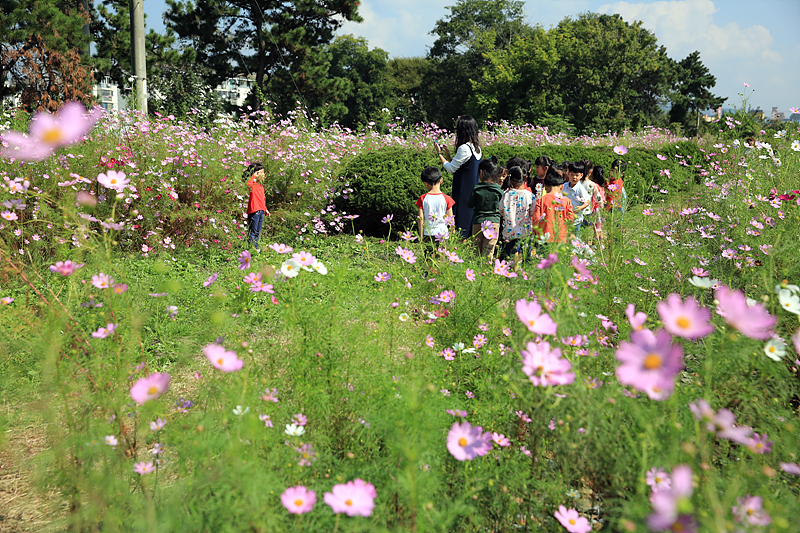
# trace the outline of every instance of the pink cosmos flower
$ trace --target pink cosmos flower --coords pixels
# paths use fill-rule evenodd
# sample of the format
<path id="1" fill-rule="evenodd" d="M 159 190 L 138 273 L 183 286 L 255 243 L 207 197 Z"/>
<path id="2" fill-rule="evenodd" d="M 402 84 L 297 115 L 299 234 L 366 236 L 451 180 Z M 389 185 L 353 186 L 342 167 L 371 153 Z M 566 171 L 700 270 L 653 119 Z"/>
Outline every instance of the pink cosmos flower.
<path id="1" fill-rule="evenodd" d="M 97 182 L 106 188 L 122 192 L 130 182 L 125 173 L 112 170 L 110 170 L 106 173 L 100 173 L 97 177 Z"/>
<path id="2" fill-rule="evenodd" d="M 717 313 L 724 318 L 730 326 L 738 330 L 743 336 L 759 340 L 766 340 L 771 337 L 772 329 L 776 322 L 776 318 L 769 315 L 762 305 L 757 303 L 752 307 L 748 306 L 746 296 L 740 291 L 731 289 L 723 285 L 716 291 L 715 295 L 718 302 Z"/>
<path id="3" fill-rule="evenodd" d="M 446 291 L 442 291 L 438 297 L 438 300 L 442 302 L 443 303 L 448 303 L 455 299 L 456 295 L 454 291 L 450 290 L 444 290 Z"/>
<path id="4" fill-rule="evenodd" d="M 793 463 L 788 463 L 780 462 L 779 465 L 782 470 L 790 474 L 800 476 L 800 465 Z"/>
<path id="5" fill-rule="evenodd" d="M 681 501 L 690 497 L 693 491 L 693 474 L 691 468 L 685 465 L 679 465 L 673 469 L 671 476 L 672 486 L 653 493 L 651 499 L 654 512 L 648 516 L 648 524 L 654 531 L 663 531 L 670 528 L 682 519 L 686 520 L 686 515 L 679 515 L 679 505 Z"/>
<path id="6" fill-rule="evenodd" d="M 277 403 L 279 401 L 277 397 L 278 395 L 278 390 L 275 388 L 270 389 L 265 389 L 265 394 L 261 396 L 262 400 L 269 402 Z"/>
<path id="7" fill-rule="evenodd" d="M 385 272 L 381 272 L 374 276 L 375 281 L 380 282 L 382 282 L 387 281 L 391 279 L 391 275 Z"/>
<path id="8" fill-rule="evenodd" d="M 528 302 L 524 299 L 516 301 L 515 309 L 519 319 L 527 327 L 530 332 L 542 335 L 556 335 L 557 325 L 548 314 L 543 314 L 541 305 L 537 302 L 533 301 Z"/>
<path id="9" fill-rule="evenodd" d="M 292 259 L 294 259 L 298 264 L 302 266 L 309 267 L 315 263 L 317 259 L 311 253 L 304 251 L 292 254 Z"/>
<path id="10" fill-rule="evenodd" d="M 153 462 L 138 462 L 140 463 L 135 463 L 133 469 L 135 473 L 142 475 L 150 473 L 156 470 L 155 469 Z"/>
<path id="11" fill-rule="evenodd" d="M 99 327 L 97 331 L 92 332 L 91 336 L 95 338 L 104 339 L 112 335 L 118 326 L 118 324 L 108 323 L 106 327 Z"/>
<path id="12" fill-rule="evenodd" d="M 590 533 L 592 528 L 587 519 L 587 518 L 580 516 L 576 509 L 568 509 L 564 506 L 560 505 L 558 510 L 554 514 L 555 518 L 564 526 L 569 533 Z"/>
<path id="13" fill-rule="evenodd" d="M 744 497 L 737 498 L 737 506 L 732 506 L 732 511 L 736 522 L 743 522 L 750 525 L 761 526 L 765 526 L 771 524 L 771 518 L 763 509 L 763 502 L 761 497 L 757 496 L 750 496 L 749 494 Z"/>
<path id="14" fill-rule="evenodd" d="M 519 417 L 523 422 L 528 423 L 532 422 L 532 419 L 527 414 L 520 410 L 516 410 L 518 411 L 515 411 L 515 415 Z"/>
<path id="15" fill-rule="evenodd" d="M 735 426 L 735 415 L 727 409 L 722 409 L 716 413 L 705 399 L 699 399 L 695 402 L 690 402 L 689 407 L 696 419 L 704 423 L 707 430 L 711 432 L 717 432 L 716 436 L 720 438 L 724 438 L 743 445 L 747 445 L 751 442 L 750 437 L 752 430 L 749 426 Z"/>
<path id="16" fill-rule="evenodd" d="M 573 256 L 571 263 L 571 265 L 586 281 L 591 280 L 593 276 L 591 271 L 587 267 L 587 263 L 582 261 L 577 258 L 577 256 Z"/>
<path id="17" fill-rule="evenodd" d="M 663 154 L 656 154 L 656 156 L 659 160 L 663 160 L 662 161 L 667 159 L 667 157 L 662 155 Z"/>
<path id="18" fill-rule="evenodd" d="M 92 283 L 96 288 L 101 289 L 105 289 L 109 288 L 113 285 L 114 281 L 109 275 L 102 273 L 92 276 Z"/>
<path id="19" fill-rule="evenodd" d="M 0 147 L 0 153 L 6 157 L 11 157 L 23 160 L 40 160 L 50 156 L 57 147 L 62 146 L 76 142 L 85 136 L 91 129 L 103 112 L 101 108 L 96 108 L 90 113 L 86 113 L 85 107 L 77 101 L 72 101 L 63 105 L 56 115 L 45 112 L 39 112 L 35 114 L 30 123 L 28 135 L 13 131 L 3 131 L 2 136 L 3 140 L 8 143 L 8 147 Z"/>
<path id="20" fill-rule="evenodd" d="M 374 508 L 374 500 L 377 494 L 374 486 L 360 479 L 356 479 L 345 484 L 338 484 L 333 486 L 332 491 L 324 493 L 324 502 L 331 507 L 334 513 L 344 513 L 350 516 L 370 516 Z"/>
<path id="21" fill-rule="evenodd" d="M 800 327 L 791 338 L 792 341 L 796 352 L 800 355 Z"/>
<path id="22" fill-rule="evenodd" d="M 262 280 L 262 275 L 259 271 L 258 273 L 250 273 L 246 275 L 243 279 L 243 282 L 249 285 Z"/>
<path id="23" fill-rule="evenodd" d="M 473 427 L 469 422 L 464 421 L 460 423 L 457 422 L 452 425 L 447 437 L 447 449 L 457 461 L 471 460 L 478 456 L 484 456 L 491 450 L 492 446 L 491 439 L 493 438 L 489 432 L 483 433 L 481 425 Z"/>
<path id="24" fill-rule="evenodd" d="M 213 273 L 204 283 L 203 281 L 203 285 L 204 287 L 208 287 L 211 285 L 217 280 L 219 273 Z"/>
<path id="25" fill-rule="evenodd" d="M 542 259 L 537 266 L 537 268 L 542 270 L 547 269 L 554 265 L 554 264 L 558 262 L 558 255 L 555 253 L 550 253 L 547 257 Z"/>
<path id="26" fill-rule="evenodd" d="M 203 352 L 214 367 L 221 370 L 226 373 L 240 370 L 243 366 L 243 361 L 237 357 L 237 354 L 233 351 L 226 351 L 224 347 L 216 343 L 212 343 L 202 348 Z"/>
<path id="27" fill-rule="evenodd" d="M 113 284 L 112 289 L 115 294 L 122 294 L 126 292 L 128 288 L 129 287 L 125 284 L 119 283 L 114 285 Z"/>
<path id="28" fill-rule="evenodd" d="M 167 373 L 155 373 L 137 380 L 130 390 L 130 394 L 132 398 L 137 404 L 141 405 L 150 400 L 157 399 L 170 388 L 171 376 Z"/>
<path id="29" fill-rule="evenodd" d="M 549 342 L 534 343 L 529 341 L 526 349 L 521 351 L 523 365 L 522 369 L 532 383 L 536 386 L 567 385 L 574 382 L 575 374 L 570 372 L 571 364 L 567 359 L 561 358 L 561 352 L 560 348 L 551 349 Z"/>
<path id="30" fill-rule="evenodd" d="M 613 150 L 616 154 L 620 155 L 624 155 L 628 153 L 628 150 L 624 145 L 614 146 Z"/>
<path id="31" fill-rule="evenodd" d="M 281 495 L 281 502 L 290 514 L 303 514 L 311 511 L 316 503 L 316 493 L 303 486 L 288 487 Z"/>
<path id="32" fill-rule="evenodd" d="M 72 275 L 75 271 L 84 266 L 84 263 L 76 263 L 69 260 L 63 262 L 59 261 L 49 267 L 52 272 L 57 273 L 63 276 L 67 276 Z"/>
<path id="33" fill-rule="evenodd" d="M 475 273 L 473 269 L 466 269 L 465 273 L 467 281 L 475 281 L 476 277 Z"/>
<path id="34" fill-rule="evenodd" d="M 506 447 L 510 446 L 510 442 L 508 438 L 506 438 L 503 434 L 499 434 L 493 431 L 492 436 L 493 442 L 499 446 Z"/>
<path id="35" fill-rule="evenodd" d="M 265 427 L 270 428 L 274 427 L 273 426 L 273 422 L 271 420 L 270 416 L 265 414 L 261 414 L 260 416 L 259 414 L 259 418 L 265 425 Z"/>
<path id="36" fill-rule="evenodd" d="M 646 473 L 646 484 L 651 487 L 653 491 L 657 491 L 671 488 L 671 477 L 662 469 L 654 467 Z"/>
<path id="37" fill-rule="evenodd" d="M 487 338 L 484 335 L 480 334 L 474 337 L 473 342 L 473 346 L 475 349 L 479 349 L 483 347 L 487 342 Z"/>
<path id="38" fill-rule="evenodd" d="M 293 252 L 293 248 L 281 243 L 273 243 L 273 244 L 268 247 L 272 249 L 275 251 L 280 254 L 285 254 Z"/>
<path id="39" fill-rule="evenodd" d="M 19 216 L 15 213 L 7 210 L 0 213 L 0 216 L 4 219 L 8 221 L 13 221 L 18 220 Z"/>
<path id="40" fill-rule="evenodd" d="M 747 445 L 749 449 L 755 453 L 762 454 L 768 453 L 772 451 L 772 447 L 773 441 L 769 441 L 766 434 L 760 435 L 758 433 L 754 433 Z"/>
<path id="41" fill-rule="evenodd" d="M 238 259 L 239 264 L 238 268 L 241 270 L 246 270 L 250 268 L 251 254 L 248 250 L 244 250 L 239 254 Z"/>
<path id="42" fill-rule="evenodd" d="M 675 377 L 683 367 L 683 352 L 680 345 L 672 344 L 672 338 L 665 330 L 658 330 L 655 334 L 650 330 L 645 329 L 641 331 L 635 331 L 631 333 L 631 342 L 623 341 L 615 353 L 616 359 L 623 363 L 617 367 L 616 374 L 621 384 L 630 386 L 647 393 L 650 398 L 656 400 L 664 400 L 671 394 L 675 384 Z"/>
<path id="43" fill-rule="evenodd" d="M 657 303 L 657 310 L 666 330 L 671 334 L 693 340 L 708 336 L 715 329 L 709 322 L 711 315 L 709 310 L 699 306 L 698 302 L 691 296 L 682 302 L 680 295 L 676 293 L 672 293 L 663 301 Z"/>
<path id="44" fill-rule="evenodd" d="M 292 423 L 298 426 L 305 426 L 307 423 L 307 417 L 301 413 L 299 413 L 292 416 Z"/>
<path id="45" fill-rule="evenodd" d="M 635 312 L 635 305 L 631 303 L 627 307 L 625 313 L 628 318 L 630 324 L 632 328 L 636 331 L 640 331 L 642 330 L 647 319 L 647 315 L 642 312 Z"/>
<path id="46" fill-rule="evenodd" d="M 150 429 L 153 431 L 158 431 L 166 426 L 166 422 L 164 419 L 158 418 L 154 421 L 150 422 Z"/>

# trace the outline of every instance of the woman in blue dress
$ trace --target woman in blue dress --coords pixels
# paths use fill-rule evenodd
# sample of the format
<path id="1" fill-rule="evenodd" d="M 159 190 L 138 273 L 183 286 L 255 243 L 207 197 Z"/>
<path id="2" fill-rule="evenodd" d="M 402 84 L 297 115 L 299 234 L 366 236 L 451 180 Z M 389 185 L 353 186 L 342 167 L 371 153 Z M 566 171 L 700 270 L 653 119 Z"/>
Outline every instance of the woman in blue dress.
<path id="1" fill-rule="evenodd" d="M 477 122 L 470 116 L 460 116 L 457 122 L 456 131 L 455 156 L 451 158 L 450 152 L 447 146 L 437 144 L 437 152 L 446 171 L 453 175 L 452 197 L 455 202 L 454 210 L 455 224 L 461 234 L 462 238 L 469 238 L 472 226 L 473 209 L 467 208 L 467 203 L 473 188 L 478 180 L 478 167 L 482 157 Z"/>

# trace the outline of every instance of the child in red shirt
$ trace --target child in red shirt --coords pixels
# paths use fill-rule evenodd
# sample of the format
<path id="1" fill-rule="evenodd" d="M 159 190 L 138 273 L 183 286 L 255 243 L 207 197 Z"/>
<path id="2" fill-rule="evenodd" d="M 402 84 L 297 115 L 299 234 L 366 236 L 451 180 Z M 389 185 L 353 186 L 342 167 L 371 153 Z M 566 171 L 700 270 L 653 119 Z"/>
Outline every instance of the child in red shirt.
<path id="1" fill-rule="evenodd" d="M 548 242 L 555 242 L 566 243 L 571 229 L 573 225 L 571 221 L 575 219 L 572 203 L 569 199 L 562 196 L 562 192 L 565 179 L 552 169 L 547 172 L 544 181 L 545 194 L 538 198 L 535 205 L 533 219 L 534 233 L 540 235 L 549 234 Z"/>
<path id="2" fill-rule="evenodd" d="M 250 190 L 250 194 L 248 202 L 248 219 L 249 241 L 254 244 L 257 252 L 260 252 L 258 241 L 262 227 L 264 214 L 271 216 L 266 207 L 264 189 L 260 182 L 265 181 L 265 171 L 262 163 L 251 163 L 244 172 L 243 177 L 248 180 L 246 183 Z"/>

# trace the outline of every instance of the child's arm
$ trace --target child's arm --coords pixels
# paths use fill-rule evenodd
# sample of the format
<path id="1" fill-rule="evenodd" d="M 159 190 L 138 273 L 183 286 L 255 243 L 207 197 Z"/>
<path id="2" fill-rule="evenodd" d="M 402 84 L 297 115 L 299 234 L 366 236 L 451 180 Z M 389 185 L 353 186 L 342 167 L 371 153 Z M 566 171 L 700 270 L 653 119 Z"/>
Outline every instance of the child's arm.
<path id="1" fill-rule="evenodd" d="M 420 238 L 421 240 L 424 236 L 423 230 L 424 226 L 424 212 L 423 208 L 419 208 L 418 222 L 418 226 Z"/>

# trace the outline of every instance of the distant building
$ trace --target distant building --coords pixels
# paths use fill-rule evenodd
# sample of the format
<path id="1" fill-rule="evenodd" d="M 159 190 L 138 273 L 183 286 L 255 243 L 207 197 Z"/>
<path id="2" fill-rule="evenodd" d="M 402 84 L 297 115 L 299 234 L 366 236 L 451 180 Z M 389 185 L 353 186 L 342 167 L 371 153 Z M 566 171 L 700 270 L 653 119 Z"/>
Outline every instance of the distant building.
<path id="1" fill-rule="evenodd" d="M 216 91 L 217 95 L 224 101 L 238 107 L 243 106 L 254 84 L 254 80 L 247 78 L 229 78 L 217 86 Z"/>
<path id="2" fill-rule="evenodd" d="M 763 121 L 765 117 L 765 113 L 760 109 L 757 109 L 750 111 L 751 114 L 756 120 Z"/>
<path id="3" fill-rule="evenodd" d="M 122 109 L 127 107 L 127 100 L 121 94 L 119 88 L 110 78 L 106 76 L 97 84 L 93 85 L 92 90 L 92 94 L 96 102 L 107 111 L 113 111 Z"/>
<path id="4" fill-rule="evenodd" d="M 778 108 L 776 107 L 772 107 L 772 110 L 770 116 L 770 120 L 773 121 L 785 121 L 785 113 L 781 112 L 778 112 Z"/>

